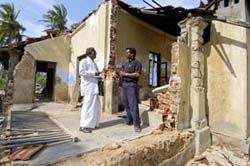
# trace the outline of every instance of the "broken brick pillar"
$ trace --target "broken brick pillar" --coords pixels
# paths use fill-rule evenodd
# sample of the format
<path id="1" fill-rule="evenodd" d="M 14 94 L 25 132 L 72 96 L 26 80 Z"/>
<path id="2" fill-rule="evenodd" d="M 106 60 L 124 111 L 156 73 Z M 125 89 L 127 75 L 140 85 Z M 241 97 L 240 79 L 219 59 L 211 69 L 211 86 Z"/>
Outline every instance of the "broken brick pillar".
<path id="1" fill-rule="evenodd" d="M 114 67 L 115 69 L 116 57 L 117 55 L 116 50 L 117 40 L 116 35 L 117 31 L 118 15 L 119 6 L 118 5 L 118 1 L 116 0 L 110 0 L 111 4 L 110 22 L 110 26 L 109 39 L 110 49 L 108 63 L 108 67 L 105 80 L 104 83 L 104 108 L 102 111 L 109 114 L 113 114 L 118 112 L 119 102 L 119 86 L 116 80 L 113 78 L 112 73 L 114 72 L 113 69 Z"/>
<path id="2" fill-rule="evenodd" d="M 35 80 L 36 68 L 36 64 L 34 58 L 27 52 L 25 52 L 20 62 L 17 64 L 13 73 L 13 102 L 14 104 L 25 103 L 33 103 L 35 100 Z"/>
<path id="3" fill-rule="evenodd" d="M 19 59 L 22 53 L 23 52 L 15 49 L 12 49 L 8 51 L 9 55 L 8 68 L 8 79 L 5 86 L 5 95 L 3 100 L 3 105 L 9 105 L 13 104 L 13 73 L 15 68 L 19 61 Z"/>
<path id="4" fill-rule="evenodd" d="M 207 23 L 200 17 L 191 17 L 187 19 L 187 23 L 190 28 L 190 38 L 191 60 L 191 80 L 190 97 L 190 101 L 192 113 L 191 125 L 194 130 L 196 134 L 196 155 L 200 154 L 206 150 L 211 144 L 210 128 L 208 126 L 207 120 L 205 112 L 205 95 L 204 78 L 205 80 L 204 73 L 204 67 L 205 57 L 203 43 L 203 34 L 205 27 L 206 29 Z"/>
<path id="5" fill-rule="evenodd" d="M 103 91 L 107 92 L 105 94 L 104 101 L 105 103 L 103 112 L 104 111 L 105 113 L 112 114 L 117 113 L 119 108 L 119 102 L 118 98 L 119 94 L 119 89 L 118 83 L 111 77 L 109 77 L 105 79 L 105 90 Z"/>
<path id="6" fill-rule="evenodd" d="M 20 55 L 21 57 L 22 51 L 19 51 L 15 49 L 11 49 L 10 51 L 9 49 L 9 56 L 8 71 L 8 80 L 13 80 L 13 72 L 15 68 L 15 67 L 17 64 L 19 60 Z"/>
<path id="7" fill-rule="evenodd" d="M 190 75 L 190 50 L 188 46 L 184 43 L 180 41 L 179 41 L 172 44 L 172 53 L 171 70 L 170 85 L 171 103 L 171 112 L 176 113 L 176 127 L 179 131 L 180 130 L 186 129 L 191 127 L 190 120 L 192 115 L 190 109 L 190 84 L 191 80 Z"/>

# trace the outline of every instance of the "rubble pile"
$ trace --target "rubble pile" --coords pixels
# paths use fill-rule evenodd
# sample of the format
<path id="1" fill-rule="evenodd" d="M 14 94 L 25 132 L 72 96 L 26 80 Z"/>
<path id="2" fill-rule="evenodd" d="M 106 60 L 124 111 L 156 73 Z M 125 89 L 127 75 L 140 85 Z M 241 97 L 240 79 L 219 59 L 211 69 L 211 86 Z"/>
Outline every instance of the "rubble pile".
<path id="1" fill-rule="evenodd" d="M 158 104 L 158 108 L 155 109 L 155 111 L 164 115 L 168 115 L 170 113 L 170 109 L 171 99 L 169 92 L 165 92 L 167 93 L 159 93 L 157 96 Z"/>
<path id="2" fill-rule="evenodd" d="M 248 159 L 243 159 L 243 157 L 237 157 L 232 151 L 228 150 L 225 146 L 221 145 L 216 145 L 218 146 L 212 146 L 205 151 L 202 155 L 194 157 L 186 166 L 245 166 L 250 165 L 250 164 L 248 161 Z"/>
<path id="3" fill-rule="evenodd" d="M 172 97 L 170 92 L 166 91 L 168 92 L 162 92 L 157 94 L 156 97 L 151 98 L 150 101 L 150 110 L 154 111 L 162 115 L 163 122 L 167 128 L 175 128 L 175 117 L 176 111 L 175 113 L 174 109 L 171 109 L 171 106 L 174 105 L 173 97 Z"/>
<path id="4" fill-rule="evenodd" d="M 179 68 L 179 62 L 178 64 L 179 56 L 179 47 L 177 43 L 174 43 L 172 49 L 172 55 L 171 70 L 171 74 L 169 82 L 169 84 L 155 89 L 153 91 L 156 95 L 156 97 L 151 98 L 150 102 L 150 106 L 151 110 L 156 112 L 163 115 L 163 122 L 167 128 L 176 128 L 177 122 L 177 115 L 180 103 L 180 98 L 181 80 L 180 76 L 178 72 Z"/>
<path id="5" fill-rule="evenodd" d="M 175 166 L 171 163 L 176 163 L 177 166 L 185 165 L 194 155 L 193 145 L 194 141 L 194 133 L 187 131 L 182 132 L 174 130 L 175 131 L 164 131 L 158 134 L 150 134 L 146 136 L 136 139 L 130 140 L 132 141 L 116 142 L 105 145 L 101 148 L 89 153 L 82 156 L 78 158 L 70 159 L 66 161 L 55 164 L 59 166 L 80 165 L 92 166 L 95 165 L 105 166 L 128 165 L 135 166 L 140 165 L 145 166 L 164 165 L 168 165 Z M 181 157 L 183 160 L 176 158 L 176 156 Z"/>

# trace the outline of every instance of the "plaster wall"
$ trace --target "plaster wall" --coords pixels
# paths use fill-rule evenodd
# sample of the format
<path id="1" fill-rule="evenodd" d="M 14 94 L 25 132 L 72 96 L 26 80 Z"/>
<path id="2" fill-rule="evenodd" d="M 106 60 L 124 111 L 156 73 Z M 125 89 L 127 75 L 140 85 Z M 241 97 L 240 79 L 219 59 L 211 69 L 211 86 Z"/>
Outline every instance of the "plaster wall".
<path id="1" fill-rule="evenodd" d="M 78 62 L 77 57 L 78 57 L 85 53 L 86 49 L 89 47 L 93 47 L 95 48 L 97 52 L 97 56 L 95 60 L 98 66 L 100 71 L 103 69 L 107 61 L 109 44 L 108 39 L 109 20 L 110 6 L 110 2 L 108 2 L 101 4 L 101 5 L 97 11 L 95 12 L 86 20 L 72 33 L 71 38 L 71 54 L 69 66 L 69 80 L 71 80 L 70 84 L 69 85 L 69 93 L 71 100 L 75 94 L 80 92 L 79 91 L 79 86 L 75 84 L 79 84 L 78 69 Z"/>
<path id="2" fill-rule="evenodd" d="M 190 123 L 192 115 L 191 113 L 190 106 L 190 86 L 191 82 L 190 71 L 191 73 L 190 64 L 190 48 L 185 44 L 181 42 L 179 42 L 177 43 L 178 47 L 178 55 L 179 53 L 178 62 L 178 74 L 181 79 L 180 91 L 179 98 L 179 103 L 177 119 L 178 123 L 177 124 L 177 128 L 179 129 L 183 129 L 190 128 L 191 124 Z"/>
<path id="3" fill-rule="evenodd" d="M 250 93 L 250 28 L 247 28 L 246 31 L 247 45 L 247 73 L 248 71 L 247 75 L 248 79 L 247 80 L 248 85 L 247 90 L 248 88 L 247 92 L 248 96 L 247 94 L 247 122 L 245 123 L 250 124 L 250 95 L 249 97 Z M 247 19 L 249 23 L 250 17 L 250 3 L 248 0 L 247 5 L 248 11 L 247 15 Z M 249 137 L 250 133 L 250 125 L 247 125 L 247 134 Z"/>
<path id="4" fill-rule="evenodd" d="M 240 0 L 239 3 L 235 3 L 234 0 L 229 0 L 229 6 L 225 7 L 224 0 L 222 0 L 221 2 L 220 0 L 219 6 L 216 12 L 216 16 L 220 19 L 224 19 L 231 20 L 236 21 L 234 20 L 241 21 L 246 21 L 246 1 L 248 0 Z"/>
<path id="5" fill-rule="evenodd" d="M 213 21 L 211 29 L 211 49 L 209 55 L 207 59 L 207 86 L 208 90 L 207 94 L 209 115 L 209 123 L 212 132 L 214 132 L 229 136 L 234 138 L 243 139 L 247 138 L 249 134 L 248 130 L 247 117 L 247 55 L 247 45 L 246 28 L 218 21 Z"/>
<path id="6" fill-rule="evenodd" d="M 118 68 L 127 61 L 125 55 L 125 49 L 128 47 L 134 47 L 137 51 L 136 59 L 142 63 L 143 69 L 142 74 L 139 81 L 140 93 L 140 99 L 146 99 L 149 92 L 150 93 L 152 89 L 148 85 L 149 61 L 149 53 L 150 51 L 161 54 L 161 62 L 171 62 L 171 51 L 172 43 L 176 41 L 176 37 L 171 36 L 144 22 L 140 20 L 134 16 L 125 11 L 120 9 L 118 13 L 118 17 L 117 38 L 117 55 L 116 64 Z"/>
<path id="7" fill-rule="evenodd" d="M 72 83 L 70 79 L 68 79 L 69 68 L 70 52 L 70 45 L 69 43 L 70 41 L 68 36 L 61 36 L 51 39 L 49 39 L 34 43 L 26 46 L 25 50 L 32 55 L 35 60 L 36 61 L 55 62 L 56 64 L 56 72 L 54 90 L 54 100 L 57 101 L 63 101 L 68 100 L 68 85 Z"/>

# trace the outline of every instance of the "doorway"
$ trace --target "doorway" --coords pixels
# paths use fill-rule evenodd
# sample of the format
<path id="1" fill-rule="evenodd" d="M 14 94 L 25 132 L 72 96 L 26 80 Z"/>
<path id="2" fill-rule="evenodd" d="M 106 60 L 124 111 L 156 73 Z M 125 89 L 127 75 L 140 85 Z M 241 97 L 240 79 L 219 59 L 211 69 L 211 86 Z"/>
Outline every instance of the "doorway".
<path id="1" fill-rule="evenodd" d="M 56 63 L 50 62 L 37 61 L 36 75 L 35 88 L 35 92 L 36 100 L 40 102 L 43 101 L 53 101 L 54 99 L 54 93 L 55 75 Z"/>

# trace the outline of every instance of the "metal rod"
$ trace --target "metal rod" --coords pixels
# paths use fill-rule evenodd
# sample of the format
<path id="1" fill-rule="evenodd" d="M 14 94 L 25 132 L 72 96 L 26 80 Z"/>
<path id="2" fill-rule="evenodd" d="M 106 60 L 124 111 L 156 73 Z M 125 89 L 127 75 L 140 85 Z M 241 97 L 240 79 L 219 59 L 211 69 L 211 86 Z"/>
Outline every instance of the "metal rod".
<path id="1" fill-rule="evenodd" d="M 60 139 L 47 141 L 43 141 L 31 142 L 33 143 L 30 142 L 26 143 L 28 142 L 21 144 L 16 145 L 18 144 L 13 145 L 1 146 L 0 145 L 0 150 L 7 149 L 9 149 L 23 146 L 32 145 L 43 144 L 47 144 L 55 142 L 64 141 L 68 140 L 72 140 L 72 138 L 69 139 L 69 138 L 65 139 Z"/>
<path id="2" fill-rule="evenodd" d="M 154 0 L 151 1 L 154 3 L 161 8 L 163 7 L 159 4 L 159 3 Z"/>
<path id="3" fill-rule="evenodd" d="M 29 135 L 35 133 L 33 132 L 27 132 L 23 133 L 17 132 L 19 133 L 12 133 L 6 134 L 7 137 L 21 135 Z"/>
<path id="4" fill-rule="evenodd" d="M 16 140 L 12 140 L 3 142 L 0 142 L 1 145 L 4 145 L 15 144 L 28 142 L 43 141 L 52 140 L 60 138 L 71 138 L 70 136 L 66 135 L 67 136 L 63 135 L 62 136 L 46 137 L 42 138 L 44 137 L 38 138 L 40 137 L 36 138 L 29 138 Z"/>
<path id="5" fill-rule="evenodd" d="M 19 136 L 15 137 L 12 137 L 0 139 L 0 141 L 9 140 L 21 139 L 25 138 L 38 137 L 50 136 L 61 135 L 68 135 L 65 133 L 59 132 L 61 133 L 53 133 L 45 134 L 31 135 L 22 136 L 18 137 Z"/>
<path id="6" fill-rule="evenodd" d="M 35 129 L 19 129 L 14 128 L 7 130 L 10 131 L 27 131 L 40 132 L 64 132 L 61 130 L 49 130 Z"/>
<path id="7" fill-rule="evenodd" d="M 149 6 L 155 9 L 156 8 L 145 0 L 142 1 L 147 4 Z"/>
<path id="8" fill-rule="evenodd" d="M 50 143 L 46 145 L 48 146 L 52 146 L 65 143 L 72 142 L 74 141 L 70 140 L 67 140 L 65 141 L 61 141 L 53 143 Z"/>

